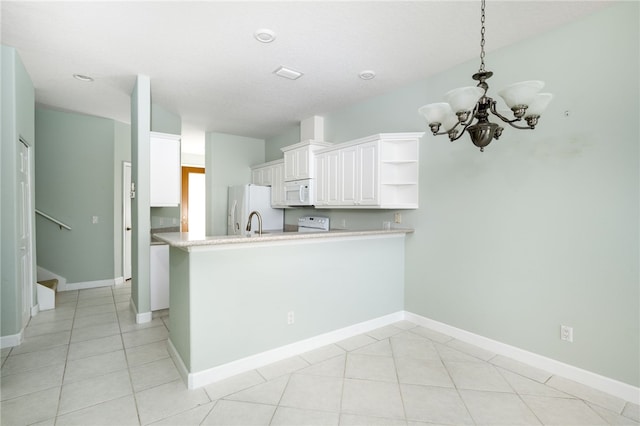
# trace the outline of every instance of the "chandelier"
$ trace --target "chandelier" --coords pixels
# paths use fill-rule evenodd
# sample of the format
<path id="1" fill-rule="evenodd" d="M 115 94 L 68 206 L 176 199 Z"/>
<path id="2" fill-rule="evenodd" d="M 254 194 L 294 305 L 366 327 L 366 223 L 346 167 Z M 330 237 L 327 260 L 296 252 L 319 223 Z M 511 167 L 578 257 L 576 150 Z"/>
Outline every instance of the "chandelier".
<path id="1" fill-rule="evenodd" d="M 517 129 L 534 129 L 542 113 L 547 107 L 553 96 L 549 93 L 539 93 L 544 85 L 543 81 L 526 81 L 513 84 L 498 92 L 514 115 L 512 119 L 498 112 L 495 100 L 487 95 L 488 86 L 487 81 L 494 73 L 485 69 L 484 57 L 485 33 L 485 0 L 481 1 L 481 16 L 480 69 L 471 77 L 478 82 L 477 86 L 462 87 L 452 90 L 445 94 L 445 102 L 429 104 L 420 108 L 419 113 L 425 117 L 433 135 L 442 135 L 447 134 L 452 142 L 458 139 L 467 131 L 474 145 L 480 148 L 481 153 L 494 138 L 498 140 L 505 128 L 489 121 L 490 113 L 494 115 L 504 122 Z M 441 126 L 446 130 L 441 132 Z M 474 119 L 478 121 L 473 124 Z"/>

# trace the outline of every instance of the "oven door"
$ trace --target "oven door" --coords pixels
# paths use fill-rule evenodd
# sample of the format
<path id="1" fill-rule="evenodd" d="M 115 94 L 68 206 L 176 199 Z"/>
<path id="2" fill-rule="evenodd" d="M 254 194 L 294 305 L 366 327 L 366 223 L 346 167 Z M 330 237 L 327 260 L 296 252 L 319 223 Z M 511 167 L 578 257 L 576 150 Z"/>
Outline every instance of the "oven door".
<path id="1" fill-rule="evenodd" d="M 306 179 L 295 181 L 285 182 L 285 203 L 289 206 L 302 206 L 313 205 L 313 179 Z"/>

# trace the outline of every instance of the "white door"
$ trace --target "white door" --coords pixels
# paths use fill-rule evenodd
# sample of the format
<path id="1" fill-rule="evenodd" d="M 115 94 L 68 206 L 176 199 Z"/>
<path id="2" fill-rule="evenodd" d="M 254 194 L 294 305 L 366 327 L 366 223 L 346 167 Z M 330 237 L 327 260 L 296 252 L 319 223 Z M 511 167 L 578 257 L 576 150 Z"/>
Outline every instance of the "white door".
<path id="1" fill-rule="evenodd" d="M 132 275 L 131 271 L 132 233 L 131 208 L 132 179 L 131 178 L 131 163 L 125 161 L 123 164 L 123 251 L 123 277 L 125 281 L 131 280 Z"/>
<path id="2" fill-rule="evenodd" d="M 22 325 L 25 327 L 31 316 L 32 292 L 33 288 L 32 265 L 31 214 L 31 190 L 30 167 L 30 151 L 26 142 L 21 138 L 19 143 L 17 160 L 18 178 L 17 187 L 19 200 L 18 201 L 18 252 L 19 265 L 17 272 L 17 277 L 22 289 Z"/>

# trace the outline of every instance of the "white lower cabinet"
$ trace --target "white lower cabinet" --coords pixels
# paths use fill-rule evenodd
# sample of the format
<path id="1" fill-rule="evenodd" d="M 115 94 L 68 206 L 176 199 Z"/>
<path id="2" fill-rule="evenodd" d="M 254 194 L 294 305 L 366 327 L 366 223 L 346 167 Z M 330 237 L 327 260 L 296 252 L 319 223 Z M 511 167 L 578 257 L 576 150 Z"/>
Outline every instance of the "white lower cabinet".
<path id="1" fill-rule="evenodd" d="M 150 246 L 150 306 L 152 311 L 160 310 L 169 308 L 169 244 L 155 244 Z"/>
<path id="2" fill-rule="evenodd" d="M 151 132 L 150 143 L 150 206 L 155 207 L 177 206 L 180 204 L 181 190 L 181 165 L 180 136 L 155 132 Z"/>

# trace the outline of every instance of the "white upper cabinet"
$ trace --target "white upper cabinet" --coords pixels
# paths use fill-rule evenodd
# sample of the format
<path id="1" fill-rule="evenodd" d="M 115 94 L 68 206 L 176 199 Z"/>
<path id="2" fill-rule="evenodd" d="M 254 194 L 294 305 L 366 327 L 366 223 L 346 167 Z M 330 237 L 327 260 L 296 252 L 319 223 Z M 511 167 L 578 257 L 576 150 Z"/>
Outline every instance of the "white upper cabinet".
<path id="1" fill-rule="evenodd" d="M 283 148 L 284 156 L 284 180 L 289 181 L 313 178 L 315 177 L 315 163 L 314 152 L 332 145 L 331 143 L 309 140 Z"/>
<path id="2" fill-rule="evenodd" d="M 289 207 L 285 204 L 284 195 L 284 161 L 282 159 L 260 164 L 252 167 L 252 183 L 256 185 L 271 186 L 271 206 L 275 208 L 280 208 Z"/>
<path id="3" fill-rule="evenodd" d="M 155 207 L 177 206 L 180 204 L 181 190 L 181 172 L 180 135 L 175 135 L 155 132 L 151 132 L 150 143 L 150 206 Z"/>
<path id="4" fill-rule="evenodd" d="M 318 190 L 316 208 L 370 208 L 413 209 L 418 208 L 419 139 L 424 133 L 397 133 L 395 134 L 380 134 L 337 145 L 317 153 L 317 184 Z"/>

